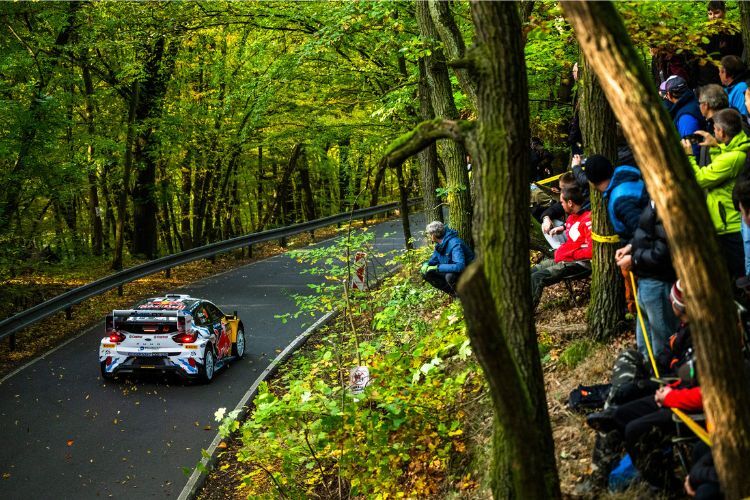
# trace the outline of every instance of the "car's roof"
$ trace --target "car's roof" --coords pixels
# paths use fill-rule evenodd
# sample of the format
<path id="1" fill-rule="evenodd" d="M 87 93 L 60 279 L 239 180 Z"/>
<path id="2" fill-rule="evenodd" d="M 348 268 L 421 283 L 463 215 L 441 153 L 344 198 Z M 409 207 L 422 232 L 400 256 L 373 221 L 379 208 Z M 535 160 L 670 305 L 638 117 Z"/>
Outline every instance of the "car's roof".
<path id="1" fill-rule="evenodd" d="M 168 294 L 164 296 L 154 297 L 143 300 L 137 303 L 133 308 L 137 310 L 174 310 L 178 311 L 183 310 L 190 310 L 202 300 L 202 299 L 191 297 L 188 295 L 176 295 Z"/>

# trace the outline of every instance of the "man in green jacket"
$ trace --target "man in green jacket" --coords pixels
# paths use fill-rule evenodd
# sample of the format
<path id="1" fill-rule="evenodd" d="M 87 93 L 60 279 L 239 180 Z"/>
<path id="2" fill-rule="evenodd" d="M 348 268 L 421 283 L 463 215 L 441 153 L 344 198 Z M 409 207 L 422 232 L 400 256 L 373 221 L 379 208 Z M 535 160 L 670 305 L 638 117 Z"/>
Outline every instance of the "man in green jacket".
<path id="1" fill-rule="evenodd" d="M 695 132 L 705 138 L 699 145 L 710 147 L 711 162 L 704 167 L 699 167 L 692 153 L 692 144 L 684 138 L 682 144 L 692 166 L 699 186 L 705 190 L 709 214 L 717 234 L 718 243 L 726 261 L 731 276 L 733 280 L 744 275 L 744 251 L 742 238 L 740 232 L 741 215 L 734 207 L 732 200 L 732 192 L 737 177 L 744 166 L 747 152 L 750 148 L 750 138 L 743 132 L 740 113 L 733 109 L 724 109 L 713 114 L 715 137 L 704 131 Z"/>

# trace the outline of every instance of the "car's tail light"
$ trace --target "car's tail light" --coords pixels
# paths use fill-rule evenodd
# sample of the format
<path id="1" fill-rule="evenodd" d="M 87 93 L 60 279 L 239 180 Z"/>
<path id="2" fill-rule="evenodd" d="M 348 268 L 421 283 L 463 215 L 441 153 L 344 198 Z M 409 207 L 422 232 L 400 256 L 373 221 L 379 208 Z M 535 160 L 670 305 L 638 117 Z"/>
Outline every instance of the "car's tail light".
<path id="1" fill-rule="evenodd" d="M 119 343 L 125 340 L 127 338 L 126 337 L 123 333 L 115 331 L 112 331 L 109 335 L 109 341 L 113 343 Z"/>
<path id="2" fill-rule="evenodd" d="M 197 338 L 197 333 L 193 332 L 187 333 L 186 328 L 185 317 L 178 317 L 177 328 L 178 333 L 171 338 L 178 343 L 193 343 Z"/>

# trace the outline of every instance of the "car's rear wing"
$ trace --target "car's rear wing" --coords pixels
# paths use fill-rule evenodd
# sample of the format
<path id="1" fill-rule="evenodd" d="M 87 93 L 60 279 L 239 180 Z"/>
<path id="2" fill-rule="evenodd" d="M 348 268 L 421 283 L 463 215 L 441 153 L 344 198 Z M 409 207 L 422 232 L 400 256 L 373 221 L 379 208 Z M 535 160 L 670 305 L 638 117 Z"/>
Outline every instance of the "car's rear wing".
<path id="1" fill-rule="evenodd" d="M 166 321 L 171 322 L 176 321 L 180 317 L 184 318 L 187 314 L 183 311 L 173 310 L 144 310 L 131 309 L 127 310 L 112 310 L 112 316 L 114 321 L 119 323 L 123 321 L 136 322 L 145 321 L 143 322 Z"/>

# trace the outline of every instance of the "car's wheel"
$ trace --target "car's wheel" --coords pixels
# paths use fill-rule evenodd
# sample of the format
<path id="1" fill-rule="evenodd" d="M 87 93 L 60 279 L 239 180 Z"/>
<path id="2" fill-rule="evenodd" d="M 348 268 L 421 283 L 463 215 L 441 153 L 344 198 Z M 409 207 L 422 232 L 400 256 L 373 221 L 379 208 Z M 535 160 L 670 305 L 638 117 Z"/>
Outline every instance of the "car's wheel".
<path id="1" fill-rule="evenodd" d="M 103 380 L 110 380 L 114 379 L 114 375 L 111 373 L 106 372 L 106 366 L 105 362 L 100 362 L 100 366 L 101 374 Z"/>
<path id="2" fill-rule="evenodd" d="M 245 340 L 246 342 L 244 330 L 241 326 L 240 328 L 239 326 L 237 334 L 236 342 L 232 344 L 232 355 L 240 359 L 244 356 L 245 350 Z"/>
<path id="3" fill-rule="evenodd" d="M 200 379 L 205 383 L 210 383 L 214 377 L 215 371 L 215 356 L 211 344 L 207 344 L 205 349 L 204 356 L 203 365 L 200 369 L 199 372 Z"/>

